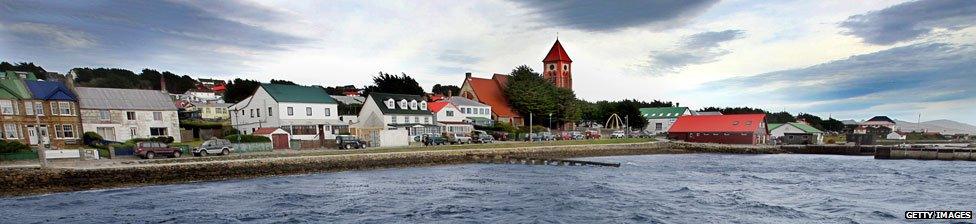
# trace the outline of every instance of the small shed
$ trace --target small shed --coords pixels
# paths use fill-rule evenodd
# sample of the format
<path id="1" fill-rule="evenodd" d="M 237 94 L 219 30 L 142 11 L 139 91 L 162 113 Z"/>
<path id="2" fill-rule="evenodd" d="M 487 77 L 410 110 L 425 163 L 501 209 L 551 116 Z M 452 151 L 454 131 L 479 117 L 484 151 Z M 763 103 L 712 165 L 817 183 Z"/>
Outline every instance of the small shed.
<path id="1" fill-rule="evenodd" d="M 253 135 L 258 136 L 264 136 L 270 138 L 272 142 L 273 149 L 286 149 L 290 148 L 290 141 L 291 137 L 289 133 L 280 128 L 257 128 L 253 133 Z"/>

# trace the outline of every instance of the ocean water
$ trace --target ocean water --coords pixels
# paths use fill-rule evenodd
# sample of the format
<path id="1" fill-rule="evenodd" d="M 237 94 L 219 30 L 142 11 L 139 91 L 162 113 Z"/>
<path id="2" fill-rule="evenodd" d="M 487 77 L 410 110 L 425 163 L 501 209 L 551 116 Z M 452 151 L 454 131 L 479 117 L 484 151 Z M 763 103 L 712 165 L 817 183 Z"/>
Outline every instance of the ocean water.
<path id="1" fill-rule="evenodd" d="M 976 200 L 976 163 L 961 161 L 877 160 L 868 157 L 813 155 L 749 155 L 685 154 L 584 158 L 588 160 L 622 163 L 620 168 L 604 167 L 543 166 L 495 164 L 473 164 L 329 173 L 76 192 L 0 199 L 0 223 L 392 223 L 766 223 L 882 223 L 905 222 L 905 210 L 974 210 Z"/>

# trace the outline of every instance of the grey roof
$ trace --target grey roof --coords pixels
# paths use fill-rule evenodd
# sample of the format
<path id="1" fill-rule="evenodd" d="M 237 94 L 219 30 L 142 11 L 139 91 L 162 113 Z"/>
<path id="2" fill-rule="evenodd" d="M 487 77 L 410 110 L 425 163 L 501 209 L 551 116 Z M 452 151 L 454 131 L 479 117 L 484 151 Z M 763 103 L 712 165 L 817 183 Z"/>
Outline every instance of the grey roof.
<path id="1" fill-rule="evenodd" d="M 173 101 L 168 95 L 157 90 L 126 89 L 104 88 L 79 87 L 75 88 L 79 98 L 80 108 L 85 109 L 106 109 L 129 110 L 169 110 L 173 111 L 177 110 Z"/>
<path id="2" fill-rule="evenodd" d="M 697 112 L 693 111 L 694 115 L 724 115 L 719 111 L 699 111 Z"/>
<path id="3" fill-rule="evenodd" d="M 462 97 L 458 96 L 454 96 L 446 99 L 449 103 L 460 106 L 473 106 L 486 107 L 490 107 L 489 105 L 483 104 L 479 102 Z"/>
<path id="4" fill-rule="evenodd" d="M 345 105 L 360 105 L 364 104 L 365 100 L 365 97 L 359 96 L 351 96 L 335 95 L 331 95 L 334 99 L 341 103 Z"/>
<path id="5" fill-rule="evenodd" d="M 226 108 L 231 106 L 234 104 L 226 103 L 207 102 L 205 103 L 193 103 L 194 105 L 201 106 L 203 105 L 215 107 L 222 107 Z"/>

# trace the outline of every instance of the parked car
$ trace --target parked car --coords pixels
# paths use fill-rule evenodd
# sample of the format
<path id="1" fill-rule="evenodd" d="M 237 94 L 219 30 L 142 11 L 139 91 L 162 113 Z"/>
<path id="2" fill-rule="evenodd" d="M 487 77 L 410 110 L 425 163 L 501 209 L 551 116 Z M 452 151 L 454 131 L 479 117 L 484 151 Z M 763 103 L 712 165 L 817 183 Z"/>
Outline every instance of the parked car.
<path id="1" fill-rule="evenodd" d="M 573 131 L 569 133 L 571 137 L 572 140 L 581 140 L 586 138 L 586 136 L 581 132 L 577 131 Z"/>
<path id="2" fill-rule="evenodd" d="M 601 135 L 599 131 L 595 130 L 587 130 L 584 134 L 586 139 L 600 139 L 601 137 Z"/>
<path id="3" fill-rule="evenodd" d="M 235 150 L 234 149 L 233 146 L 229 140 L 223 139 L 212 139 L 203 142 L 199 147 L 195 148 L 192 152 L 194 156 L 206 156 L 211 154 L 228 155 Z"/>
<path id="4" fill-rule="evenodd" d="M 556 140 L 556 139 L 555 135 L 549 132 L 542 132 L 540 133 L 539 133 L 541 140 L 546 141 L 552 141 Z"/>
<path id="5" fill-rule="evenodd" d="M 336 138 L 337 147 L 340 149 L 361 149 L 366 147 L 366 142 L 360 139 L 356 136 L 348 135 L 337 135 Z"/>
<path id="6" fill-rule="evenodd" d="M 653 136 L 650 132 L 646 131 L 633 131 L 629 133 L 629 137 L 634 138 L 652 138 Z"/>
<path id="7" fill-rule="evenodd" d="M 489 135 L 487 132 L 479 130 L 474 130 L 476 131 L 472 131 L 471 141 L 475 143 L 492 143 L 494 140 L 493 136 Z"/>
<path id="8" fill-rule="evenodd" d="M 508 141 L 509 139 L 509 133 L 501 131 L 496 131 L 492 133 L 493 138 L 500 141 Z"/>
<path id="9" fill-rule="evenodd" d="M 169 147 L 167 144 L 159 142 L 147 142 L 137 142 L 135 149 L 135 154 L 141 158 L 146 159 L 153 159 L 161 155 L 168 156 L 174 158 L 180 157 L 182 153 L 179 148 Z"/>
<path id="10" fill-rule="evenodd" d="M 537 133 L 528 133 L 530 134 L 525 134 L 525 136 L 524 140 L 527 141 L 543 141 L 543 137 L 541 134 Z"/>
<path id="11" fill-rule="evenodd" d="M 472 140 L 472 138 L 459 133 L 445 133 L 444 135 L 450 144 L 470 144 Z"/>
<path id="12" fill-rule="evenodd" d="M 626 134 L 626 132 L 622 130 L 619 130 L 612 132 L 610 136 L 611 139 L 618 138 L 623 138 L 627 137 Z"/>
<path id="13" fill-rule="evenodd" d="M 430 134 L 425 134 L 421 136 L 422 140 L 421 141 L 425 146 L 438 145 L 443 145 L 448 144 L 448 142 L 445 138 L 440 135 Z"/>

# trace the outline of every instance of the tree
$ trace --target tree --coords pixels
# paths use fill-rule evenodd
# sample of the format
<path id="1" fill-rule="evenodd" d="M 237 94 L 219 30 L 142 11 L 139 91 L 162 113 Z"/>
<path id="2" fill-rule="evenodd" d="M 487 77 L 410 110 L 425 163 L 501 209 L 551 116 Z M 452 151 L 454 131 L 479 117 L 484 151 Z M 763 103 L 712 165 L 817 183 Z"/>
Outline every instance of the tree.
<path id="1" fill-rule="evenodd" d="M 811 126 L 820 130 L 824 130 L 823 125 L 824 120 L 818 116 L 804 113 L 801 113 L 796 116 L 796 120 L 805 122 Z"/>
<path id="2" fill-rule="evenodd" d="M 373 92 L 390 93 L 399 94 L 422 95 L 425 93 L 416 80 L 404 73 L 399 76 L 395 75 L 391 75 L 387 73 L 379 72 L 378 75 L 373 77 L 374 85 L 368 86 L 364 89 L 364 95 Z"/>
<path id="3" fill-rule="evenodd" d="M 224 101 L 228 103 L 236 103 L 249 97 L 255 92 L 260 85 L 260 82 L 254 80 L 242 79 L 238 78 L 231 81 L 226 84 L 226 89 L 224 93 Z"/>
<path id="4" fill-rule="evenodd" d="M 34 74 L 38 79 L 47 80 L 47 71 L 41 67 L 36 65 L 31 62 L 21 62 L 17 64 L 13 64 L 6 62 L 0 62 L 0 71 L 13 71 L 30 72 Z"/>
<path id="5" fill-rule="evenodd" d="M 552 113 L 552 121 L 554 125 L 565 123 L 574 123 L 580 120 L 583 109 L 587 106 L 576 99 L 575 93 L 571 90 L 557 87 L 545 79 L 526 65 L 522 65 L 513 70 L 507 84 L 505 93 L 512 107 L 517 111 L 524 116 L 531 114 L 536 118 L 533 121 L 534 125 L 549 126 L 549 121 L 548 116 Z"/>
<path id="6" fill-rule="evenodd" d="M 280 80 L 272 79 L 271 78 L 270 83 L 275 84 L 292 85 L 297 85 L 297 84 L 291 81 L 284 80 Z"/>
<path id="7" fill-rule="evenodd" d="M 437 94 L 441 94 L 445 96 L 455 96 L 459 94 L 460 92 L 460 87 L 453 85 L 447 85 L 435 84 L 432 88 L 431 92 Z"/>
<path id="8" fill-rule="evenodd" d="M 769 123 L 785 123 L 796 122 L 796 118 L 791 114 L 787 112 L 783 111 L 779 112 L 773 113 L 766 112 L 767 116 L 766 117 L 766 122 Z"/>
<path id="9" fill-rule="evenodd" d="M 333 95 L 344 95 L 348 91 L 360 91 L 353 85 L 346 85 L 344 86 L 324 87 L 323 87 L 328 94 Z"/>
<path id="10" fill-rule="evenodd" d="M 828 119 L 821 122 L 822 131 L 837 132 L 843 132 L 845 128 L 845 125 L 841 121 L 831 118 Z"/>

